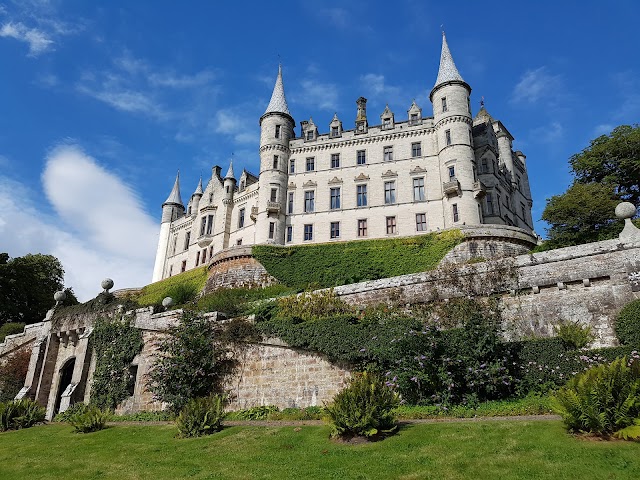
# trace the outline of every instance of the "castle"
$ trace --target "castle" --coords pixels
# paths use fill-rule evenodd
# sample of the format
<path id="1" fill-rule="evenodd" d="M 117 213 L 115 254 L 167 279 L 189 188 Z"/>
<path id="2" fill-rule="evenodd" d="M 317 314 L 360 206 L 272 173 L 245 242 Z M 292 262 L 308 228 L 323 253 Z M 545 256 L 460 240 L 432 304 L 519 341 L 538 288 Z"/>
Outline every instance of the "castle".
<path id="1" fill-rule="evenodd" d="M 388 105 L 380 116 L 380 124 L 369 125 L 365 97 L 358 98 L 355 128 L 345 130 L 336 113 L 326 133 L 320 133 L 312 119 L 300 122 L 301 136 L 295 137 L 295 123 L 286 101 L 281 67 L 270 102 L 260 120 L 260 171 L 258 177 L 244 170 L 237 180 L 232 163 L 223 178 L 219 166 L 213 167 L 211 178 L 204 188 L 201 180 L 185 208 L 180 193 L 179 174 L 167 200 L 163 203 L 160 234 L 152 281 L 156 281 L 210 262 L 214 255 L 237 246 L 268 243 L 288 245 L 414 235 L 463 226 L 505 225 L 533 240 L 532 202 L 524 153 L 512 150 L 512 136 L 502 122 L 493 119 L 482 105 L 476 116 L 472 116 L 470 100 L 471 87 L 463 79 L 455 65 L 444 34 L 438 76 L 429 96 L 434 116 L 423 116 L 423 110 L 413 101 L 406 120 L 397 120 Z"/>

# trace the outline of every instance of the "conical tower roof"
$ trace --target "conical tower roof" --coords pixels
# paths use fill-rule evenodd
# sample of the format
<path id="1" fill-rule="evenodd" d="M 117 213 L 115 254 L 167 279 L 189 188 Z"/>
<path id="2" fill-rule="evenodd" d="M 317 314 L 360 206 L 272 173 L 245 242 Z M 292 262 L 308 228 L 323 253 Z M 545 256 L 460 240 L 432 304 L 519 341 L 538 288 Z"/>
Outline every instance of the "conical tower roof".
<path id="1" fill-rule="evenodd" d="M 197 187 L 193 195 L 203 195 L 204 191 L 203 193 L 202 177 L 201 176 Z"/>
<path id="2" fill-rule="evenodd" d="M 291 116 L 286 100 L 285 95 L 282 76 L 282 68 L 280 64 L 276 81 L 270 102 L 264 114 L 265 115 L 271 113 L 282 113 Z"/>
<path id="3" fill-rule="evenodd" d="M 163 204 L 174 204 L 183 205 L 180 193 L 179 178 L 179 171 L 178 171 L 174 185 L 167 199 Z"/>
<path id="4" fill-rule="evenodd" d="M 224 178 L 225 179 L 229 178 L 230 179 L 234 179 L 235 181 L 235 176 L 233 168 L 233 159 L 231 159 L 230 162 L 228 170 Z"/>
<path id="5" fill-rule="evenodd" d="M 442 48 L 438 75 L 434 86 L 431 93 L 440 86 L 446 83 L 454 81 L 465 83 L 456 66 L 453 59 L 447 42 L 445 34 L 443 30 Z"/>

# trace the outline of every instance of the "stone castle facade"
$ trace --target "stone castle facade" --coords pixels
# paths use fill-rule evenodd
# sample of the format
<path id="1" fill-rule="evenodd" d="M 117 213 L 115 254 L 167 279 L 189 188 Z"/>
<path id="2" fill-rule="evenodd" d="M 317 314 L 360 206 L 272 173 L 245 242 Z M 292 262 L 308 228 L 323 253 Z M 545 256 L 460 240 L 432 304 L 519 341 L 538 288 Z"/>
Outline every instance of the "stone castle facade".
<path id="1" fill-rule="evenodd" d="M 407 112 L 407 120 L 397 120 L 388 105 L 380 116 L 380 122 L 369 124 L 365 98 L 359 97 L 354 128 L 346 130 L 336 114 L 330 124 L 328 133 L 320 133 L 312 119 L 300 122 L 300 137 L 294 133 L 295 122 L 288 107 L 280 68 L 269 106 L 260 119 L 260 171 L 258 177 L 244 170 L 237 179 L 231 163 L 224 177 L 217 165 L 204 188 L 201 180 L 185 208 L 180 193 L 179 176 L 163 207 L 160 234 L 152 281 L 156 281 L 211 262 L 213 257 L 234 247 L 267 243 L 290 245 L 414 235 L 451 228 L 494 225 L 507 225 L 535 242 L 531 213 L 532 201 L 524 153 L 512 150 L 512 136 L 502 122 L 493 119 L 483 107 L 473 118 L 470 101 L 471 87 L 463 79 L 455 65 L 444 35 L 437 81 L 429 94 L 434 114 L 428 117 L 414 101 Z"/>

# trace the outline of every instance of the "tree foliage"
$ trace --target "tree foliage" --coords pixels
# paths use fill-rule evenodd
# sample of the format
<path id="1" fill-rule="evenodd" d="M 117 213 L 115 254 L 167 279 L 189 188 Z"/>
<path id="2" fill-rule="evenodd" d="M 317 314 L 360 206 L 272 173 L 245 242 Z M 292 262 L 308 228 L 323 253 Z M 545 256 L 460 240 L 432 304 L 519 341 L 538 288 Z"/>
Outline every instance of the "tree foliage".
<path id="1" fill-rule="evenodd" d="M 54 304 L 53 296 L 56 291 L 63 289 L 64 270 L 59 260 L 52 255 L 36 254 L 29 254 L 22 257 L 10 258 L 8 254 L 2 253 L 0 257 L 0 325 L 11 321 L 29 324 L 38 322 L 43 320 L 47 312 Z"/>
<path id="2" fill-rule="evenodd" d="M 623 125 L 616 128 L 608 135 L 603 135 L 591 141 L 589 147 L 571 157 L 569 161 L 575 180 L 566 192 L 549 198 L 542 217 L 550 226 L 543 249 L 557 248 L 615 238 L 623 228 L 623 223 L 616 218 L 614 211 L 617 204 L 621 201 L 628 201 L 637 206 L 640 200 L 640 126 Z"/>

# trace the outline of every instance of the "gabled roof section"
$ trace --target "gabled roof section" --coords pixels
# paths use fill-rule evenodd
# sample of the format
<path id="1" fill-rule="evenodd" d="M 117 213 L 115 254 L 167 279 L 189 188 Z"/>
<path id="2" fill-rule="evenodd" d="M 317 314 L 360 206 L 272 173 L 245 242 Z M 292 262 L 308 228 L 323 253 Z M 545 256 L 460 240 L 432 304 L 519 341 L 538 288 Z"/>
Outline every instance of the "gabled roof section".
<path id="1" fill-rule="evenodd" d="M 174 204 L 183 205 L 180 193 L 179 178 L 179 170 L 178 172 L 172 190 L 164 204 Z"/>
<path id="2" fill-rule="evenodd" d="M 264 115 L 271 113 L 282 113 L 291 116 L 286 100 L 285 95 L 282 76 L 282 68 L 279 64 L 278 74 L 272 95 L 271 99 L 267 108 Z"/>

